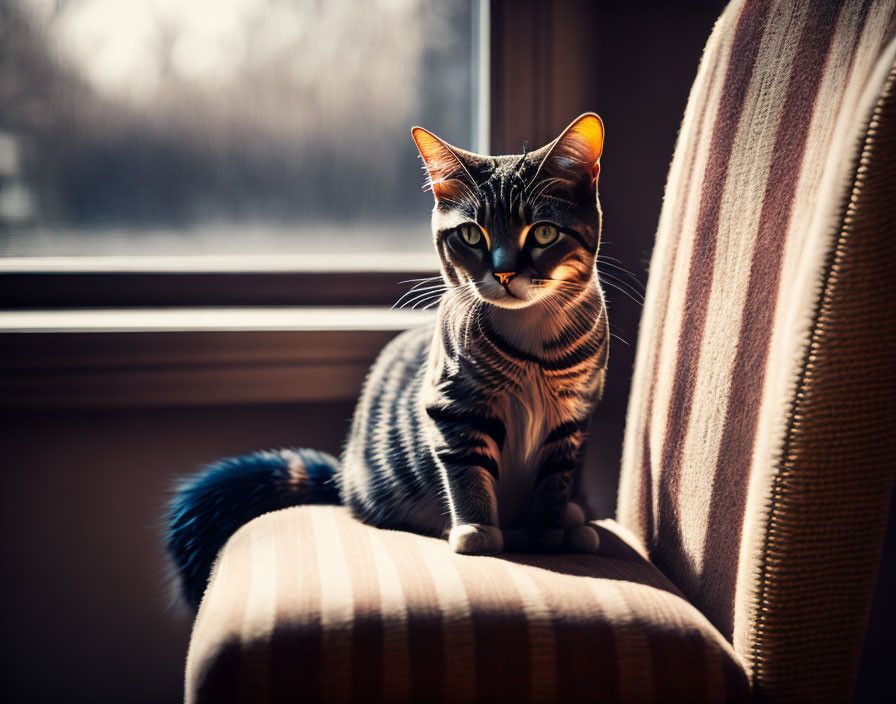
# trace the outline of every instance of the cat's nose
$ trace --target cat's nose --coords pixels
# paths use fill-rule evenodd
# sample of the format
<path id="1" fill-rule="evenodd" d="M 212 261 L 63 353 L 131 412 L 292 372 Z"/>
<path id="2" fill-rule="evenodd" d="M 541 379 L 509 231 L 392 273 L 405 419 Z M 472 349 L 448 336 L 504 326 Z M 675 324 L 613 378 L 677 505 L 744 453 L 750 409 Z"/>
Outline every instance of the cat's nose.
<path id="1" fill-rule="evenodd" d="M 515 276 L 515 272 L 495 272 L 494 275 L 501 285 L 507 285 L 514 276 Z"/>

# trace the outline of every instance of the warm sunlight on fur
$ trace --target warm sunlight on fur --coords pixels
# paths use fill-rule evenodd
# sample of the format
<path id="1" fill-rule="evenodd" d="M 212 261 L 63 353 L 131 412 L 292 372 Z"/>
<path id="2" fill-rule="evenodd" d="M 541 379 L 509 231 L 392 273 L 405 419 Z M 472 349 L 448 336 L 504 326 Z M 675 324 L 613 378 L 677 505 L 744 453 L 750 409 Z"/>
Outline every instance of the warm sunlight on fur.
<path id="1" fill-rule="evenodd" d="M 471 194 L 468 185 L 463 181 L 462 176 L 467 175 L 467 171 L 455 153 L 456 149 L 447 144 L 428 131 L 420 127 L 413 127 L 412 136 L 424 161 L 428 179 L 425 188 L 431 189 L 436 200 L 444 200 L 455 201 Z"/>

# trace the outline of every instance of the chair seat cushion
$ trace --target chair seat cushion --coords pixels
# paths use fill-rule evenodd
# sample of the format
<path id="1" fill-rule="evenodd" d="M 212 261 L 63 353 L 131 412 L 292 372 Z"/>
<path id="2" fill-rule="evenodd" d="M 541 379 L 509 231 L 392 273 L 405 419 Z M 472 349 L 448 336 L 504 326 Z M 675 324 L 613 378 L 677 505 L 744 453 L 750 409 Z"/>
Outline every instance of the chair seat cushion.
<path id="1" fill-rule="evenodd" d="M 221 552 L 195 622 L 187 666 L 187 701 L 423 701 L 428 702 L 737 701 L 750 699 L 746 677 L 730 645 L 654 566 L 623 538 L 623 530 L 612 521 L 597 522 L 602 545 L 598 555 L 532 555 L 468 556 L 454 554 L 443 540 L 365 526 L 339 507 L 307 506 L 266 514 L 240 529 Z"/>

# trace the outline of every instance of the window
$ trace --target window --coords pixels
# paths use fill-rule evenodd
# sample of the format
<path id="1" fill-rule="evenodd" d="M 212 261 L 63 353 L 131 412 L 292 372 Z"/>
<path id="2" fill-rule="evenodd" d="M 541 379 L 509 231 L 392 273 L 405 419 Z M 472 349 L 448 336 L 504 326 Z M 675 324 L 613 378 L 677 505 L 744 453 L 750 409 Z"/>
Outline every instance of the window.
<path id="1" fill-rule="evenodd" d="M 0 0 L 0 398 L 10 407 L 127 406 L 353 399 L 374 355 L 392 335 L 420 321 L 416 311 L 388 311 L 409 286 L 401 281 L 434 274 L 438 266 L 429 235 L 430 194 L 421 192 L 423 177 L 409 127 L 419 123 L 462 146 L 480 145 L 487 125 L 477 98 L 479 19 L 489 5 L 475 0 L 190 0 Z"/>
<path id="2" fill-rule="evenodd" d="M 357 269 L 389 267 L 378 259 L 435 263 L 428 228 L 431 198 L 419 192 L 423 181 L 408 128 L 420 123 L 459 145 L 471 146 L 474 135 L 474 8 L 469 0 L 374 0 L 370 2 L 289 0 L 1 0 L 0 35 L 0 257 L 106 258 L 94 268 L 163 270 L 204 266 L 191 258 L 202 257 L 219 268 L 254 266 L 276 254 L 279 268 L 326 265 Z"/>

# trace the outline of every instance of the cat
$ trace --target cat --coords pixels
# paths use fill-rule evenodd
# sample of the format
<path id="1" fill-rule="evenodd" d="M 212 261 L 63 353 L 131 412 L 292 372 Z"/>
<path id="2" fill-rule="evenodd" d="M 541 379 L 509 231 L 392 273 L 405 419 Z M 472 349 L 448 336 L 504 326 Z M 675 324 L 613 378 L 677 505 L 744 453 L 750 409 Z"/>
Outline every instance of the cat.
<path id="1" fill-rule="evenodd" d="M 400 334 L 381 351 L 364 384 L 341 460 L 307 449 L 267 451 L 215 463 L 181 483 L 168 509 L 167 548 L 179 573 L 182 593 L 189 604 L 198 605 L 217 552 L 237 528 L 262 513 L 300 503 L 343 503 L 359 519 L 373 525 L 444 537 L 457 553 L 492 554 L 508 550 L 595 552 L 598 534 L 587 524 L 581 503 L 570 499 L 571 490 L 582 470 L 585 438 L 590 416 L 602 393 L 608 355 L 609 331 L 603 293 L 596 269 L 602 217 L 596 190 L 605 128 L 596 113 L 586 113 L 572 122 L 557 139 L 537 150 L 513 156 L 485 157 L 452 146 L 420 127 L 412 130 L 435 200 L 431 226 L 441 266 L 440 282 L 422 290 L 439 299 L 435 323 Z"/>

